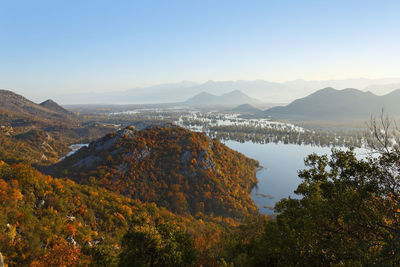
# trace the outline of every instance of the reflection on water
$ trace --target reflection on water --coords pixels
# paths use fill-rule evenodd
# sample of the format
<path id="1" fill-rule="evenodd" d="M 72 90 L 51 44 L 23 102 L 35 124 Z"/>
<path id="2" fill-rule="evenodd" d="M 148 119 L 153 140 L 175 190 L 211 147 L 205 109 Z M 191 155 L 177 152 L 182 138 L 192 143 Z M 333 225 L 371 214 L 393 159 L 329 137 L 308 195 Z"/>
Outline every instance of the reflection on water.
<path id="1" fill-rule="evenodd" d="M 260 212 L 264 214 L 272 214 L 275 203 L 281 199 L 289 196 L 294 197 L 298 196 L 293 192 L 297 187 L 301 181 L 297 174 L 298 170 L 304 169 L 304 158 L 311 153 L 317 153 L 319 156 L 325 154 L 330 155 L 332 149 L 325 147 L 320 147 L 308 145 L 278 144 L 273 143 L 261 144 L 248 142 L 242 143 L 234 141 L 225 141 L 225 144 L 231 148 L 251 158 L 258 160 L 263 168 L 257 172 L 258 183 L 257 187 L 252 190 L 251 195 L 253 200 L 259 207 Z"/>

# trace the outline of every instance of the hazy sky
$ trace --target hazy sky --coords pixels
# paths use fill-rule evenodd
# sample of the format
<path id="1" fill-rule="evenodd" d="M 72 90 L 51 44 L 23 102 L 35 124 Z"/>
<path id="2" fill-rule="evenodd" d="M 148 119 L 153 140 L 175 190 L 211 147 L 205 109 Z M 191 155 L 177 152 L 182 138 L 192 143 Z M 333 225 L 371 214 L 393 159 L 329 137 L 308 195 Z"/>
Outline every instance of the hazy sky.
<path id="1" fill-rule="evenodd" d="M 199 0 L 171 1 L 164 0 L 120 1 L 59 0 L 39 1 L 0 0 L 0 88 L 10 89 L 28 95 L 36 94 L 45 95 L 91 91 L 125 90 L 133 87 L 186 80 L 202 82 L 208 80 L 266 79 L 272 81 L 283 81 L 301 78 L 311 80 L 365 77 L 369 78 L 400 77 L 400 0 L 384 0 L 369 1 L 341 0 L 291 1 L 278 0 L 272 1 Z"/>

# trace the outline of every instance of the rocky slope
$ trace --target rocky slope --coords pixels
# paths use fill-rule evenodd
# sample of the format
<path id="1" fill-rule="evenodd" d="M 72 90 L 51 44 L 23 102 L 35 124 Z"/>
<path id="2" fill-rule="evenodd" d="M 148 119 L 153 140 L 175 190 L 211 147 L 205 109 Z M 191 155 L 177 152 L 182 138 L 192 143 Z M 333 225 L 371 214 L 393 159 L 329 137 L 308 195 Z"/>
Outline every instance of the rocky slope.
<path id="1" fill-rule="evenodd" d="M 249 191 L 256 183 L 255 171 L 258 162 L 230 149 L 218 141 L 208 138 L 205 134 L 197 133 L 175 126 L 153 126 L 144 130 L 138 131 L 131 127 L 107 135 L 53 166 L 51 172 L 60 175 L 66 175 L 80 183 L 95 184 L 130 197 L 139 199 L 145 202 L 153 202 L 174 212 L 195 214 L 199 212 L 211 214 L 235 217 L 242 217 L 250 213 L 257 213 L 257 209 L 250 197 Z"/>
<path id="2" fill-rule="evenodd" d="M 39 105 L 31 101 L 20 95 L 8 90 L 0 90 L 0 112 L 4 114 L 5 113 L 10 117 L 14 117 L 20 120 L 21 124 L 24 120 L 36 121 L 53 122 L 57 122 L 61 120 L 65 123 L 66 121 L 71 122 L 77 119 L 73 113 L 67 111 L 52 101 L 46 101 Z"/>
<path id="3" fill-rule="evenodd" d="M 65 109 L 52 100 L 50 99 L 47 100 L 43 102 L 39 105 L 48 109 L 58 113 L 60 114 L 64 114 L 69 116 L 73 116 L 75 115 L 71 112 Z"/>
<path id="4" fill-rule="evenodd" d="M 56 162 L 69 151 L 68 145 L 74 143 L 88 142 L 116 129 L 114 125 L 104 125 L 92 123 L 83 123 L 77 115 L 63 108 L 53 101 L 49 100 L 37 104 L 11 91 L 5 90 L 0 90 L 0 159 L 10 163 L 13 162 L 24 161 L 34 163 L 47 164 Z"/>

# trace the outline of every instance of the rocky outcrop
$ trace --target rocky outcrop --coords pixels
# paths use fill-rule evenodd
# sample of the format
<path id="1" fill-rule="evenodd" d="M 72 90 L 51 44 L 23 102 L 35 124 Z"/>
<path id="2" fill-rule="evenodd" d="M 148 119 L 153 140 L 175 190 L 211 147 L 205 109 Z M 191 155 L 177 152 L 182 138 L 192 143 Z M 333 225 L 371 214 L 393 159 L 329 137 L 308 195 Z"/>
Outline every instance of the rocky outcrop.
<path id="1" fill-rule="evenodd" d="M 166 126 L 152 126 L 140 131 L 130 127 L 111 133 L 80 150 L 53 166 L 55 170 L 62 174 L 64 170 L 68 171 L 69 177 L 79 183 L 93 183 L 93 178 L 97 178 L 96 184 L 125 195 L 146 202 L 154 202 L 175 212 L 183 213 L 188 212 L 194 214 L 201 212 L 235 216 L 239 216 L 251 212 L 258 212 L 249 194 L 252 186 L 256 183 L 255 170 L 258 165 L 256 161 L 250 159 L 201 133 L 196 133 L 177 126 L 166 125 Z"/>

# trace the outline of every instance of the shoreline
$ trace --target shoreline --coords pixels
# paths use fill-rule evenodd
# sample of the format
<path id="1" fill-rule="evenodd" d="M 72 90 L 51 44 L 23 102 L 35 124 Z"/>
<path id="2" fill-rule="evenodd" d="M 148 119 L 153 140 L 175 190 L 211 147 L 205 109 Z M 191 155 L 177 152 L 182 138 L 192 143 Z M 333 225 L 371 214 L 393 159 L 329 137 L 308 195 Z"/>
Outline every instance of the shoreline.
<path id="1" fill-rule="evenodd" d="M 257 168 L 256 166 L 255 173 L 258 174 L 256 173 L 264 169 L 264 167 L 262 166 L 258 166 Z"/>

